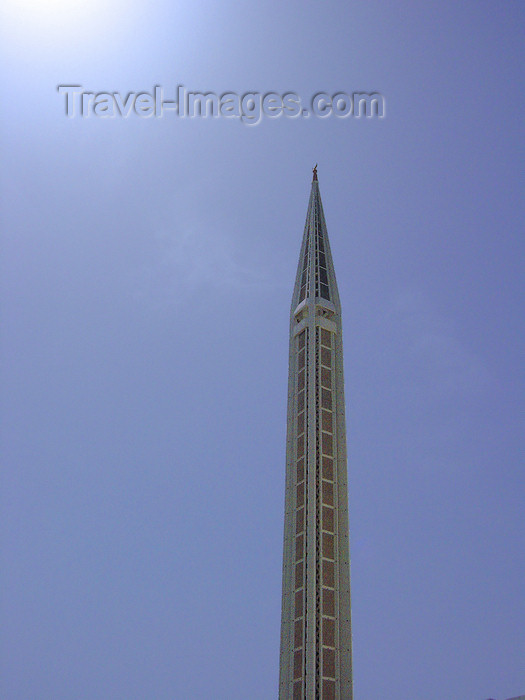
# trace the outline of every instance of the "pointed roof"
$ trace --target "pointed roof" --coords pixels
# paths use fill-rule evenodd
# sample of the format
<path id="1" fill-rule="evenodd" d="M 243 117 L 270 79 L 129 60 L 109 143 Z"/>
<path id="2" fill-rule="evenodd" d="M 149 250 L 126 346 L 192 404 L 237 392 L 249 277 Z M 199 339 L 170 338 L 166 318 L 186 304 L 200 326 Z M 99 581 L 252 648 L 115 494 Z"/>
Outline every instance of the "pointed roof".
<path id="1" fill-rule="evenodd" d="M 300 257 L 293 302 L 296 306 L 306 299 L 321 299 L 338 303 L 338 293 L 323 209 L 318 182 L 316 165 L 313 169 L 313 176 Z"/>

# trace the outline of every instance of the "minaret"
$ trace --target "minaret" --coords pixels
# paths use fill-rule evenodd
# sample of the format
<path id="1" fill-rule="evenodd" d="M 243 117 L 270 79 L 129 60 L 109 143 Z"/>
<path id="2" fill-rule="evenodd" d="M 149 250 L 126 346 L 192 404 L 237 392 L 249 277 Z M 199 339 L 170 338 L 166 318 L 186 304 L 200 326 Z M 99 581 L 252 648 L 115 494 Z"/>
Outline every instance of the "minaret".
<path id="1" fill-rule="evenodd" d="M 346 444 L 341 309 L 315 166 L 299 263 L 291 304 L 287 429 L 285 513 L 279 700 L 352 700 L 352 675 L 349 550 Z"/>

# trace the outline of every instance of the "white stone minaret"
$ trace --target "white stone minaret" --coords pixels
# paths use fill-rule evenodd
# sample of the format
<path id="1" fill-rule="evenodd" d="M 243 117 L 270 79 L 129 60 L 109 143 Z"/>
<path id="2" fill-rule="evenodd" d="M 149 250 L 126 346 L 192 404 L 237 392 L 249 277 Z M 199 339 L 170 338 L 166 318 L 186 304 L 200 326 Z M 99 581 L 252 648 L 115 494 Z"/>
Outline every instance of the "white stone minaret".
<path id="1" fill-rule="evenodd" d="M 285 512 L 279 700 L 352 700 L 352 673 L 348 507 L 341 309 L 315 167 L 291 309 L 289 366 Z"/>

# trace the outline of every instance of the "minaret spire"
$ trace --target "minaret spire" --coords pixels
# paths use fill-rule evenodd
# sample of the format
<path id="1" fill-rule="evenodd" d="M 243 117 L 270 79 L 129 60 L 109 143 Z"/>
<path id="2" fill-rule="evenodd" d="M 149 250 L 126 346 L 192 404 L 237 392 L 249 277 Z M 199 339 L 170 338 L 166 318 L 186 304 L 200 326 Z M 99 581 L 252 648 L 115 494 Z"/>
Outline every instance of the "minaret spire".
<path id="1" fill-rule="evenodd" d="M 321 298 L 338 304 L 339 299 L 334 269 L 317 176 L 317 164 L 313 170 L 313 176 L 300 256 L 299 268 L 292 303 L 295 309 L 303 300 Z"/>
<path id="2" fill-rule="evenodd" d="M 352 676 L 346 444 L 341 309 L 315 166 L 290 314 L 290 334 L 283 579 L 279 700 L 352 700 Z"/>

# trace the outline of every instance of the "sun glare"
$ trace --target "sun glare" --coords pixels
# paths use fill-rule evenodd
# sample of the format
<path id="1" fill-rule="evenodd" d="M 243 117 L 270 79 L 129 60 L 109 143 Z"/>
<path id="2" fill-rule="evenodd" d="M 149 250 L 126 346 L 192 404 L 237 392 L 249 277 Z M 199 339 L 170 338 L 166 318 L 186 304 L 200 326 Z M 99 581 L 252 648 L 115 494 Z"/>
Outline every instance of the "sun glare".
<path id="1" fill-rule="evenodd" d="M 40 43 L 47 43 L 77 32 L 93 29 L 99 24 L 108 20 L 111 13 L 110 2 L 104 3 L 100 0 L 4 0 L 1 11 L 3 28 L 3 32 L 7 39 L 13 42 L 28 40 Z"/>

